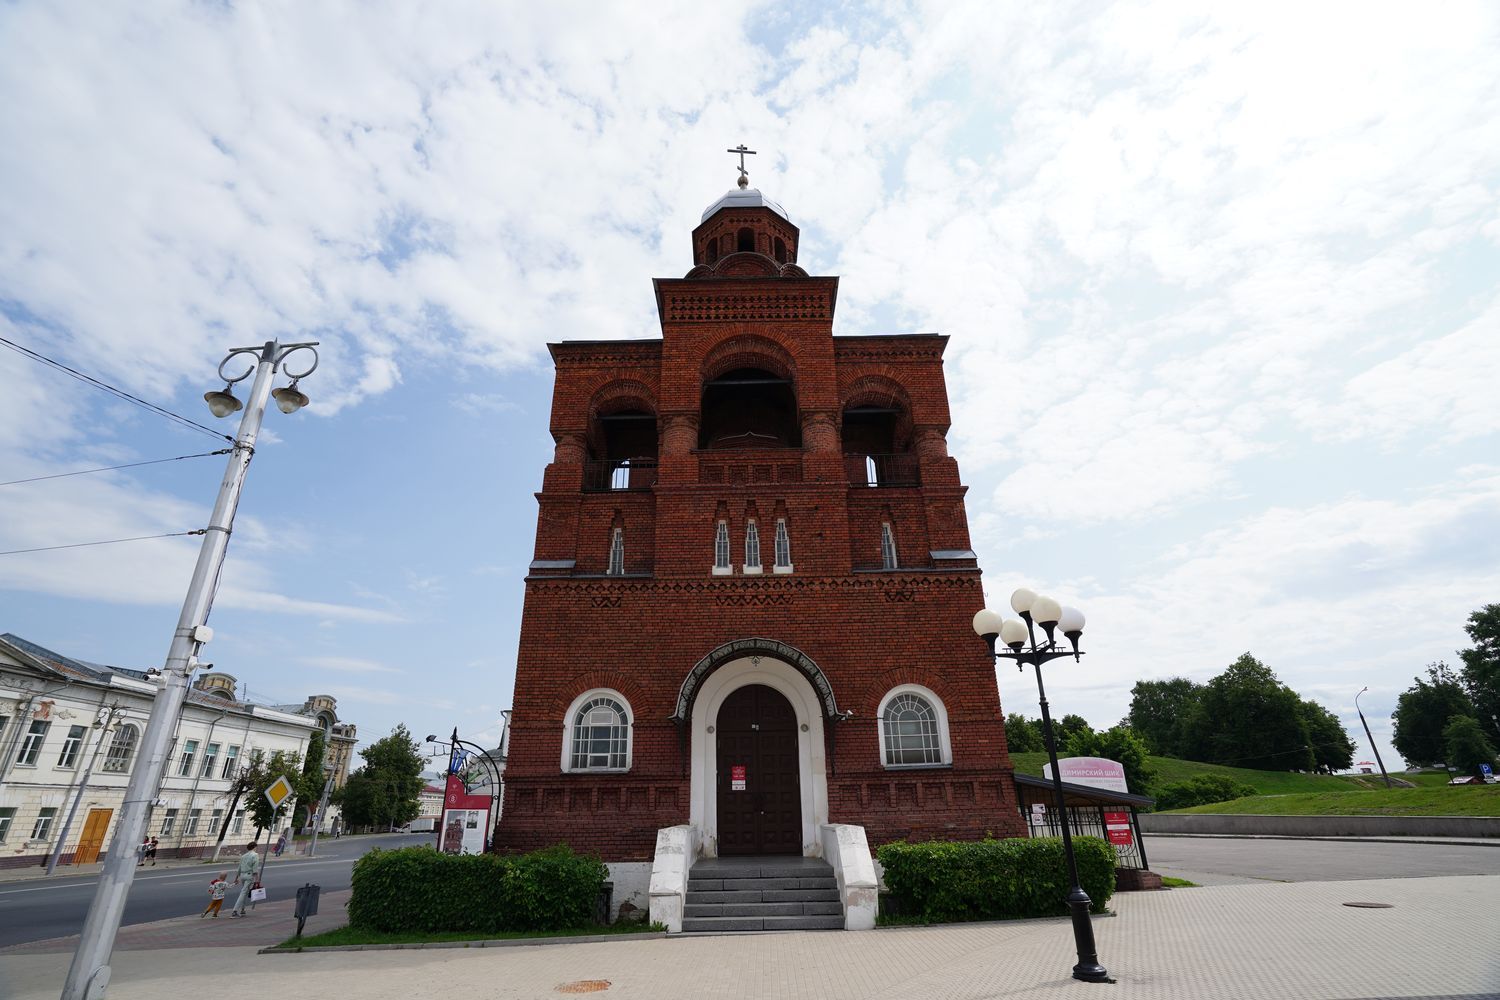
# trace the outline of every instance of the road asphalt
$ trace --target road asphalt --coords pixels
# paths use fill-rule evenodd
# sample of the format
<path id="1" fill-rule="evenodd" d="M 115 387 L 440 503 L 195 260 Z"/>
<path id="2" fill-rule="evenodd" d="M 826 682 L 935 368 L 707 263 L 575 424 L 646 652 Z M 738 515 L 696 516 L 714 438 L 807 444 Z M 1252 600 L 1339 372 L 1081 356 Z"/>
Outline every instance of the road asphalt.
<path id="1" fill-rule="evenodd" d="M 0 884 L 0 948 L 77 933 L 95 893 L 97 873 L 22 880 L 11 878 Z M 217 872 L 233 870 L 236 853 L 228 850 L 217 863 L 137 869 L 121 926 L 126 926 L 200 913 L 208 903 L 208 884 Z M 391 848 L 431 842 L 432 834 L 394 834 L 320 840 L 315 859 L 292 855 L 269 859 L 263 881 L 273 895 L 288 895 L 308 881 L 320 885 L 325 893 L 348 889 L 354 861 L 373 847 Z M 225 912 L 233 902 L 233 894 L 225 900 Z"/>

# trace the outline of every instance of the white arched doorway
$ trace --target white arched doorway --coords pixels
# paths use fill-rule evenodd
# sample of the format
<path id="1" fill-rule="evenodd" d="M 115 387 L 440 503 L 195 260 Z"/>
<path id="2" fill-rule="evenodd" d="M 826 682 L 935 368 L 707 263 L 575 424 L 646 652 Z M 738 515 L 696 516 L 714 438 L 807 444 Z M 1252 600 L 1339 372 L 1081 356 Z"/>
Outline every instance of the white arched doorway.
<path id="1" fill-rule="evenodd" d="M 725 662 L 703 680 L 692 703 L 690 754 L 690 824 L 702 833 L 702 852 L 707 856 L 718 855 L 718 743 L 713 729 L 721 707 L 730 694 L 747 685 L 764 685 L 782 694 L 792 706 L 798 725 L 798 759 L 801 805 L 802 855 L 815 857 L 821 853 L 818 832 L 820 825 L 828 823 L 828 802 L 822 701 L 805 675 L 792 665 L 767 655 L 751 655 Z"/>

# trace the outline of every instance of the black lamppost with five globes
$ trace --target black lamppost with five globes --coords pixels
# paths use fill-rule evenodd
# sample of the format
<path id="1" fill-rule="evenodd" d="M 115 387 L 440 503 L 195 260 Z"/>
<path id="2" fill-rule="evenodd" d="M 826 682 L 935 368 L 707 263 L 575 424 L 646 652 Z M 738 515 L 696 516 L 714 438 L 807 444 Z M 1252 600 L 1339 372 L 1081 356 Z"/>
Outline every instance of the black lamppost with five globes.
<path id="1" fill-rule="evenodd" d="M 1114 982 L 1098 960 L 1090 914 L 1091 900 L 1082 887 L 1078 875 L 1052 723 L 1040 668 L 1044 663 L 1071 655 L 1076 661 L 1083 655 L 1077 646 L 1086 620 L 1079 610 L 1062 606 L 1056 601 L 1023 588 L 1013 592 L 1010 603 L 1020 620 L 1004 618 L 1000 613 L 987 609 L 979 611 L 973 619 L 974 630 L 986 643 L 992 657 L 1014 660 L 1022 671 L 1027 664 L 1033 666 L 1038 687 L 1044 739 L 1049 756 L 1055 804 L 1062 833 L 1063 846 L 1071 884 L 1067 898 L 1079 961 L 1072 969 L 1073 978 L 1089 982 Z M 1057 631 L 1069 640 L 1072 649 L 1062 649 L 1055 640 Z M 1038 643 L 1035 629 L 1040 625 L 1046 641 Z"/>

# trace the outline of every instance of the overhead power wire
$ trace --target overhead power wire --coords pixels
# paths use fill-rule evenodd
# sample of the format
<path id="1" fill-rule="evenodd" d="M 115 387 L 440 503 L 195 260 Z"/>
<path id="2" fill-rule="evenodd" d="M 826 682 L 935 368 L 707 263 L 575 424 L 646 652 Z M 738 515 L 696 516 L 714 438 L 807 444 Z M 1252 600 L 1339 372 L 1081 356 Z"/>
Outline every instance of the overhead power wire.
<path id="1" fill-rule="evenodd" d="M 145 400 L 5 338 L 0 336 L 0 343 L 29 358 L 63 372 L 83 382 L 183 425 L 221 439 L 233 441 L 233 437 L 153 403 Z"/>
<path id="2" fill-rule="evenodd" d="M 184 536 L 203 535 L 207 529 L 194 530 L 98 541 L 49 546 L 5 551 L 0 551 L 0 556 L 6 555 L 41 552 L 104 545 L 116 544 L 126 542 Z"/>
<path id="3" fill-rule="evenodd" d="M 102 472 L 114 471 L 201 457 L 208 457 L 227 454 L 233 449 L 221 449 L 212 452 L 192 454 L 106 467 L 82 470 L 16 480 L 4 482 L 0 482 L 0 486 L 7 486 Z"/>

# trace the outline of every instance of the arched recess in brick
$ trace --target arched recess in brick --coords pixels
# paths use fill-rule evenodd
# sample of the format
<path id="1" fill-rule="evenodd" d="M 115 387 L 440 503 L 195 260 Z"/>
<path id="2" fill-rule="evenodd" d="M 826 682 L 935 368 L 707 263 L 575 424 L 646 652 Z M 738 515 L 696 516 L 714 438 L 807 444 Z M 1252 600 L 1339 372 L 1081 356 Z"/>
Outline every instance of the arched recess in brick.
<path id="1" fill-rule="evenodd" d="M 850 482 L 873 486 L 892 485 L 915 485 L 918 477 L 918 464 L 913 453 L 914 435 L 910 397 L 904 386 L 890 376 L 866 373 L 841 386 L 840 440 Z"/>
<path id="2" fill-rule="evenodd" d="M 600 474 L 612 483 L 623 476 L 619 471 L 632 462 L 646 462 L 645 469 L 653 470 L 659 451 L 660 433 L 656 394 L 650 386 L 635 379 L 613 379 L 593 392 L 588 407 L 587 445 L 590 461 L 607 464 Z M 639 469 L 626 473 L 632 480 L 639 477 Z"/>
<path id="3" fill-rule="evenodd" d="M 783 346 L 768 338 L 752 335 L 731 338 L 710 351 L 702 363 L 703 380 L 700 408 L 700 449 L 782 448 L 801 447 L 801 423 L 792 358 Z"/>

